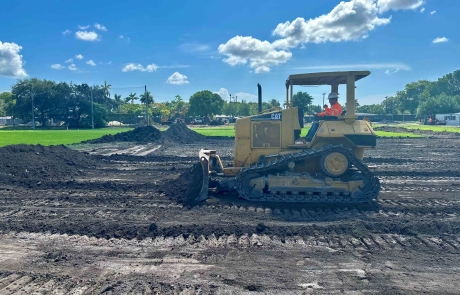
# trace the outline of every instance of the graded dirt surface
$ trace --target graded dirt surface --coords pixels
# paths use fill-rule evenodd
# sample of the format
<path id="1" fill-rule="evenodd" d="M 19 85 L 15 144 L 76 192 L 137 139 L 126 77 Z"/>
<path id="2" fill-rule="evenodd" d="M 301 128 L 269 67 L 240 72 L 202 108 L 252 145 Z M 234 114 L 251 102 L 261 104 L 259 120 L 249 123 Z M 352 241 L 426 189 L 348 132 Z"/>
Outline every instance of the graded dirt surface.
<path id="1" fill-rule="evenodd" d="M 365 162 L 379 166 L 375 171 L 383 186 L 377 204 L 357 206 L 323 206 L 319 205 L 255 203 L 244 201 L 232 194 L 219 198 L 214 196 L 199 205 L 184 205 L 178 193 L 165 190 L 165 184 L 186 175 L 198 160 L 198 150 L 204 147 L 217 150 L 226 164 L 232 161 L 233 140 L 212 140 L 183 144 L 110 143 L 74 145 L 75 149 L 90 153 L 81 155 L 98 164 L 81 168 L 81 175 L 71 173 L 44 181 L 42 185 L 32 188 L 19 182 L 0 184 L 0 294 L 458 294 L 460 263 L 460 157 L 458 151 L 460 139 L 455 138 L 379 139 L 377 148 L 366 152 Z"/>

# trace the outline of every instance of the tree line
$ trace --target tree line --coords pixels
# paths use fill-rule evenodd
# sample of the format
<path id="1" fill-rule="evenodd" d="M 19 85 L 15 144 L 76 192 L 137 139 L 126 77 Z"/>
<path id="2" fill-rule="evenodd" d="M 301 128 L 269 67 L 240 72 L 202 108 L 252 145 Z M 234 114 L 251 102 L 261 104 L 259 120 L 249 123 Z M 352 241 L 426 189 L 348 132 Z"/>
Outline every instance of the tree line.
<path id="1" fill-rule="evenodd" d="M 364 105 L 357 108 L 357 112 L 380 114 L 414 114 L 421 118 L 431 114 L 442 113 L 453 113 L 460 112 L 460 69 L 451 73 L 447 74 L 435 81 L 421 80 L 407 84 L 403 90 L 397 91 L 395 95 L 386 97 L 384 101 L 380 104 Z"/>
<path id="2" fill-rule="evenodd" d="M 33 114 L 35 119 L 43 126 L 47 126 L 54 122 L 63 122 L 71 128 L 86 128 L 91 126 L 91 100 L 93 103 L 94 127 L 102 127 L 106 125 L 106 118 L 109 113 L 129 115 L 133 118 L 144 116 L 147 110 L 150 116 L 171 119 L 179 117 L 207 117 L 211 119 L 215 115 L 227 115 L 237 117 L 258 114 L 258 103 L 243 101 L 235 102 L 228 102 L 219 95 L 208 90 L 198 91 L 190 97 L 188 102 L 184 101 L 179 94 L 173 100 L 165 102 L 155 102 L 153 95 L 149 92 L 139 94 L 131 93 L 124 98 L 118 94 L 111 95 L 111 85 L 106 82 L 102 85 L 89 85 L 85 83 L 79 84 L 53 81 L 44 79 L 31 78 L 18 80 L 12 87 L 11 92 L 0 93 L 0 116 L 9 115 L 30 123 Z M 311 106 L 312 98 L 307 92 L 299 92 L 292 97 L 294 106 Z M 263 102 L 262 109 L 267 110 L 282 106 L 276 98 L 269 101 Z M 320 105 L 315 107 L 320 110 Z"/>
<path id="3" fill-rule="evenodd" d="M 179 94 L 173 100 L 165 102 L 155 102 L 153 95 L 149 92 L 145 93 L 132 93 L 123 98 L 117 94 L 111 95 L 111 85 L 106 82 L 102 85 L 94 85 L 69 83 L 35 78 L 18 80 L 12 87 L 11 92 L 0 93 L 0 116 L 10 115 L 27 122 L 31 121 L 32 114 L 43 127 L 52 122 L 63 122 L 71 128 L 83 128 L 91 126 L 91 96 L 94 103 L 93 111 L 95 127 L 102 127 L 106 125 L 107 114 L 123 114 L 133 117 L 144 116 L 147 109 L 149 116 L 161 117 L 169 119 L 180 117 L 207 117 L 211 119 L 213 115 L 246 116 L 257 114 L 258 110 L 258 102 L 248 102 L 243 100 L 238 102 L 228 102 L 217 94 L 208 90 L 198 91 L 190 97 L 188 102 L 184 101 Z M 377 104 L 357 106 L 357 112 L 380 114 L 416 114 L 419 118 L 434 113 L 449 113 L 460 112 L 460 69 L 442 77 L 435 81 L 421 80 L 407 84 L 403 90 L 399 91 L 393 96 L 386 97 L 382 103 Z M 323 110 L 321 105 L 312 105 L 313 98 L 306 92 L 297 92 L 293 97 L 293 105 L 303 108 L 306 113 L 315 113 Z M 267 110 L 279 107 L 286 106 L 275 99 L 263 102 L 262 109 Z"/>

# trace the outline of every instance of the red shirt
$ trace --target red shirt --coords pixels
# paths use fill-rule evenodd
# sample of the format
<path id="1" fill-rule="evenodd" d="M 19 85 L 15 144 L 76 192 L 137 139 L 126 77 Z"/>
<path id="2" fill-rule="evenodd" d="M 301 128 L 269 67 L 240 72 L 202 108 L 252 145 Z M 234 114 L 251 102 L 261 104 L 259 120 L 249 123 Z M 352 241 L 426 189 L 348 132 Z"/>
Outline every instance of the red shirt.
<path id="1" fill-rule="evenodd" d="M 342 114 L 342 109 L 341 105 L 337 102 L 332 105 L 331 104 L 331 108 L 326 107 L 324 112 L 319 113 L 316 115 L 321 116 L 326 116 L 324 115 L 331 116 L 338 116 Z"/>

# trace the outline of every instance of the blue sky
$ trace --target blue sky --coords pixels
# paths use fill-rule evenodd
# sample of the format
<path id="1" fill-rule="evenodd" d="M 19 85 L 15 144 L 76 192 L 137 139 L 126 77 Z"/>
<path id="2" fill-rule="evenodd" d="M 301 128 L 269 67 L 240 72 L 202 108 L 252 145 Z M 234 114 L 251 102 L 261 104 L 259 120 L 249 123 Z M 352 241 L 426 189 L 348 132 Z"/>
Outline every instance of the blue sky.
<path id="1" fill-rule="evenodd" d="M 3 1 L 0 28 L 0 91 L 8 91 L 17 78 L 32 77 L 79 83 L 102 84 L 106 81 L 112 85 L 112 92 L 125 96 L 132 92 L 141 93 L 145 84 L 157 101 L 169 100 L 179 93 L 186 101 L 195 91 L 208 90 L 219 93 L 226 99 L 228 94 L 251 101 L 256 101 L 257 83 L 262 84 L 264 101 L 274 98 L 281 100 L 285 97 L 284 81 L 291 74 L 321 71 L 352 70 L 371 70 L 371 75 L 357 83 L 357 97 L 361 104 L 379 103 L 388 95 L 392 95 L 410 82 L 422 79 L 432 80 L 460 68 L 460 44 L 458 39 L 460 0 L 354 0 L 341 2 L 337 0 L 305 1 L 292 0 L 287 2 L 271 0 L 257 1 L 185 1 L 27 1 Z M 313 95 L 317 104 L 322 102 L 322 93 L 330 91 L 325 87 L 295 87 L 293 91 L 306 91 Z M 342 85 L 338 92 L 345 93 Z"/>

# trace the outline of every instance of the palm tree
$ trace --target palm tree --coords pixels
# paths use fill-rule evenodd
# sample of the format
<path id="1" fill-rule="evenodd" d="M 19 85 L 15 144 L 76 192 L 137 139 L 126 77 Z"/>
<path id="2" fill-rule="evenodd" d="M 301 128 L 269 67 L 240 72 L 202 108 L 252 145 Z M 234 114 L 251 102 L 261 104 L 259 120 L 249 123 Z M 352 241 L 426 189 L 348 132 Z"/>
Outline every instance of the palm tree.
<path id="1" fill-rule="evenodd" d="M 148 99 L 148 104 L 151 105 L 154 101 L 153 97 L 149 91 L 146 92 Z M 146 97 L 145 93 L 140 95 L 140 99 L 141 103 L 145 104 L 146 102 L 145 95 Z"/>
<path id="2" fill-rule="evenodd" d="M 104 92 L 107 97 L 110 97 L 110 89 L 112 85 L 111 84 L 107 84 L 105 80 L 104 83 L 104 87 L 103 85 Z"/>
<path id="3" fill-rule="evenodd" d="M 123 103 L 122 98 L 121 100 L 121 95 L 115 94 L 114 95 L 115 108 L 118 110 L 119 110 L 119 108 Z"/>
<path id="4" fill-rule="evenodd" d="M 134 93 L 130 93 L 128 97 L 125 98 L 125 100 L 127 103 L 131 101 L 132 105 L 134 102 L 134 101 L 138 99 L 138 97 L 136 97 L 136 93 L 132 94 Z"/>

